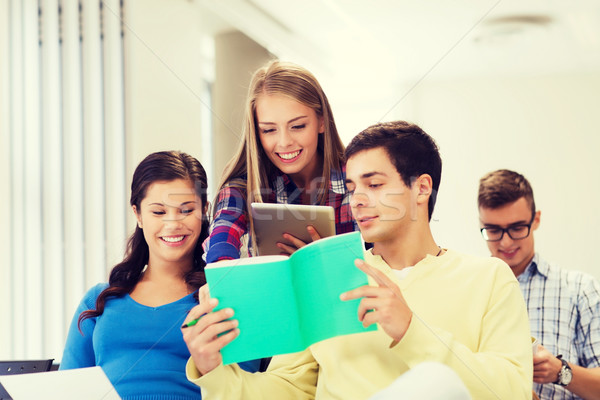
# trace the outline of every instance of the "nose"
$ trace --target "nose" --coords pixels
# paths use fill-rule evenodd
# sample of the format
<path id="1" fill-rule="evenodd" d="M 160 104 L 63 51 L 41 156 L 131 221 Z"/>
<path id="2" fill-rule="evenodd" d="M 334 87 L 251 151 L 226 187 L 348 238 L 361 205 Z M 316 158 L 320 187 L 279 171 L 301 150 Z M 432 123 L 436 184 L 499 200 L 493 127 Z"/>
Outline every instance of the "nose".
<path id="1" fill-rule="evenodd" d="M 351 196 L 350 200 L 350 204 L 351 208 L 353 208 L 364 207 L 367 203 L 368 205 L 368 198 L 366 194 L 358 192 L 359 191 L 354 191 Z"/>
<path id="2" fill-rule="evenodd" d="M 170 227 L 175 229 L 179 227 L 182 223 L 182 221 L 184 217 L 183 215 L 179 214 L 177 209 L 172 209 L 168 211 L 167 211 L 163 218 L 163 222 Z"/>
<path id="3" fill-rule="evenodd" d="M 509 247 L 513 242 L 513 241 L 508 234 L 509 233 L 505 231 L 504 230 L 503 235 L 500 241 L 500 245 L 503 247 Z"/>
<path id="4" fill-rule="evenodd" d="M 281 132 L 278 136 L 278 145 L 283 148 L 290 146 L 293 142 L 293 140 L 291 134 L 286 130 L 288 129 L 283 129 L 279 131 Z"/>

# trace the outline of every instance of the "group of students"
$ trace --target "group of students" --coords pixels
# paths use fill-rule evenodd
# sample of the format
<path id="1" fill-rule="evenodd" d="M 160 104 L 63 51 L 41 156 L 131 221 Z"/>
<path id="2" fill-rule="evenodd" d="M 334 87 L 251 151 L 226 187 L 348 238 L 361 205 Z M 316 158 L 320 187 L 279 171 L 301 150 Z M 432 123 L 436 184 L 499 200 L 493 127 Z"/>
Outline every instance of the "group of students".
<path id="1" fill-rule="evenodd" d="M 66 369 L 100 365 L 123 399 L 357 399 L 380 398 L 394 388 L 393 381 L 410 376 L 417 398 L 426 398 L 435 389 L 445 391 L 446 399 L 532 398 L 533 367 L 530 329 L 526 306 L 515 276 L 502 260 L 465 255 L 437 245 L 429 226 L 441 177 L 442 162 L 435 141 L 418 126 L 402 121 L 376 124 L 359 133 L 344 150 L 326 95 L 312 73 L 294 64 L 272 61 L 255 72 L 249 87 L 241 145 L 225 169 L 212 212 L 208 209 L 206 172 L 196 159 L 182 152 L 160 152 L 149 155 L 137 166 L 132 179 L 130 204 L 138 222 L 122 262 L 111 270 L 109 282 L 97 285 L 86 293 L 73 318 L 60 366 Z M 251 202 L 267 202 L 330 205 L 335 209 L 336 234 L 360 230 L 365 241 L 373 245 L 365 254 L 365 261 L 355 263 L 369 278 L 370 284 L 339 295 L 342 301 L 361 299 L 356 317 L 366 326 L 378 324 L 378 331 L 337 337 L 312 345 L 303 352 L 223 366 L 219 351 L 239 334 L 233 309 L 214 310 L 219 300 L 210 297 L 203 271 L 205 263 L 254 255 L 253 220 L 248 208 Z M 482 226 L 484 235 L 500 231 L 500 240 L 515 233 L 515 226 L 492 223 Z M 278 243 L 282 253 L 290 254 L 307 243 L 286 234 L 288 244 Z M 308 227 L 312 240 L 319 240 L 319 232 Z M 407 395 L 409 386 L 401 382 L 397 388 Z M 600 348 L 596 331 L 591 345 Z M 420 379 L 416 371 L 426 371 Z"/>

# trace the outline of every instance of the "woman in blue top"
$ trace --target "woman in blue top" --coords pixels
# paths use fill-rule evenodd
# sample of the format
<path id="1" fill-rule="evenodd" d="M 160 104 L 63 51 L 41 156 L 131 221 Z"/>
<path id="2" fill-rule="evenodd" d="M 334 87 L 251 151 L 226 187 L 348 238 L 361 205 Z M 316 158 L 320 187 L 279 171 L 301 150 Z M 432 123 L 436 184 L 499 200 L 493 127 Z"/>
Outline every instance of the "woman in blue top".
<path id="1" fill-rule="evenodd" d="M 190 354 L 182 338 L 180 328 L 189 310 L 198 303 L 198 288 L 205 283 L 202 241 L 208 236 L 207 203 L 206 199 L 207 179 L 203 166 L 194 158 L 182 152 L 159 152 L 148 155 L 136 168 L 132 181 L 130 203 L 137 220 L 135 231 L 129 239 L 125 259 L 112 269 L 108 283 L 98 284 L 86 293 L 75 314 L 68 335 L 60 367 L 66 369 L 100 366 L 123 399 L 183 400 L 201 398 L 200 389 L 188 381 L 185 375 L 185 365 Z M 244 369 L 253 372 L 259 369 L 259 360 L 243 363 Z"/>

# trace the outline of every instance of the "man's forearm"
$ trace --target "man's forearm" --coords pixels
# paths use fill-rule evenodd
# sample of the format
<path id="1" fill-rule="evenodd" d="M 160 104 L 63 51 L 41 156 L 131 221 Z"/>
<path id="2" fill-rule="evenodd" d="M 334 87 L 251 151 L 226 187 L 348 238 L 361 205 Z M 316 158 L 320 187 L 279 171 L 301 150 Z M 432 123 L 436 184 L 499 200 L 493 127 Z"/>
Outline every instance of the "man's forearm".
<path id="1" fill-rule="evenodd" d="M 570 368 L 571 367 L 573 376 L 572 380 L 566 388 L 567 389 L 578 396 L 586 400 L 600 400 L 600 367 L 594 368 L 587 368 L 569 363 Z"/>

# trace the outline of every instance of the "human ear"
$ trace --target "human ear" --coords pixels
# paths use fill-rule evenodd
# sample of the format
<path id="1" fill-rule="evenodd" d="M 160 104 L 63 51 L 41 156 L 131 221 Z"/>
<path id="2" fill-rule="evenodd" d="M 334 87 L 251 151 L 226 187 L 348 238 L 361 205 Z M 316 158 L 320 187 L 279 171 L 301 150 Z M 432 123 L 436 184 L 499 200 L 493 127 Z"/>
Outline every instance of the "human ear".
<path id="1" fill-rule="evenodd" d="M 427 203 L 432 192 L 432 184 L 433 184 L 431 176 L 427 174 L 421 174 L 416 180 L 413 185 L 414 189 L 417 191 L 417 203 Z"/>
<path id="2" fill-rule="evenodd" d="M 208 218 L 207 213 L 210 207 L 210 203 L 208 200 L 203 206 L 203 211 L 202 213 L 203 217 L 204 217 Z"/>
<path id="3" fill-rule="evenodd" d="M 537 230 L 537 229 L 539 226 L 541 219 L 541 210 L 538 210 L 534 215 L 534 217 L 531 228 L 533 230 Z"/>
<path id="4" fill-rule="evenodd" d="M 132 209 L 136 217 L 138 227 L 141 229 L 143 229 L 142 223 L 142 219 L 140 213 L 139 214 L 136 205 L 134 205 L 133 204 Z"/>
<path id="5" fill-rule="evenodd" d="M 319 119 L 319 126 L 318 133 L 320 134 L 324 134 L 325 130 L 325 121 L 323 116 L 320 116 Z"/>

